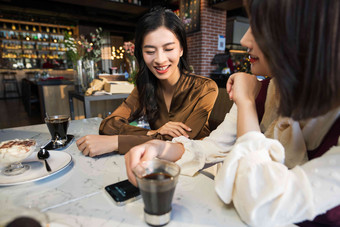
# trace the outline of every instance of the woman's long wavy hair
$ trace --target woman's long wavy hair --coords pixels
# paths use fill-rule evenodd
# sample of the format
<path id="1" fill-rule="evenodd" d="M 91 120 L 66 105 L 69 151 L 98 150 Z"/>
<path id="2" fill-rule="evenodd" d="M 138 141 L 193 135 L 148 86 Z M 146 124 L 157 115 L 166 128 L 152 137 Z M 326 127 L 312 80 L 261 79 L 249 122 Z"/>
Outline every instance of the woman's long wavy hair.
<path id="1" fill-rule="evenodd" d="M 139 21 L 136 28 L 135 39 L 135 56 L 139 65 L 139 70 L 136 76 L 136 84 L 139 96 L 139 102 L 140 106 L 138 110 L 133 114 L 129 120 L 133 120 L 142 115 L 146 115 L 148 122 L 152 124 L 159 116 L 159 107 L 156 99 L 157 79 L 149 69 L 145 63 L 143 56 L 143 44 L 145 36 L 149 33 L 163 26 L 172 32 L 178 40 L 183 50 L 183 54 L 180 58 L 179 64 L 178 66 L 181 74 L 189 69 L 187 61 L 187 44 L 185 28 L 182 22 L 172 11 L 162 8 L 157 8 L 144 15 Z"/>
<path id="2" fill-rule="evenodd" d="M 245 7 L 248 13 L 253 34 L 257 43 L 268 61 L 273 77 L 275 77 L 280 95 L 280 102 L 279 113 L 283 116 L 291 117 L 296 120 L 305 119 L 319 116 L 340 105 L 340 0 L 335 0 L 244 0 Z"/>

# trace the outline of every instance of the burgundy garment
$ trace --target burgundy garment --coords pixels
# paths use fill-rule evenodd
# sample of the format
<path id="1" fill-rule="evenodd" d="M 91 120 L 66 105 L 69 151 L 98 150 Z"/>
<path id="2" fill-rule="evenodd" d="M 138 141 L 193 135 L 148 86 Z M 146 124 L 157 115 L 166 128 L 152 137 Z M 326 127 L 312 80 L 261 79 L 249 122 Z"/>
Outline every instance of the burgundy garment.
<path id="1" fill-rule="evenodd" d="M 264 114 L 265 107 L 265 103 L 267 94 L 268 87 L 270 80 L 271 79 L 266 79 L 260 82 L 262 83 L 261 89 L 255 101 L 256 105 L 256 109 L 258 116 L 259 121 L 260 123 Z"/>
<path id="2" fill-rule="evenodd" d="M 340 205 L 338 206 L 329 210 L 324 214 L 319 215 L 312 221 L 305 221 L 301 223 L 295 224 L 302 227 L 333 227 L 340 226 Z M 319 147 L 314 150 L 308 152 L 309 161 L 310 160 L 321 156 L 325 153 L 333 146 L 337 145 L 338 139 L 340 135 L 340 117 L 338 117 L 338 118 L 332 126 L 331 128 L 326 135 Z"/>

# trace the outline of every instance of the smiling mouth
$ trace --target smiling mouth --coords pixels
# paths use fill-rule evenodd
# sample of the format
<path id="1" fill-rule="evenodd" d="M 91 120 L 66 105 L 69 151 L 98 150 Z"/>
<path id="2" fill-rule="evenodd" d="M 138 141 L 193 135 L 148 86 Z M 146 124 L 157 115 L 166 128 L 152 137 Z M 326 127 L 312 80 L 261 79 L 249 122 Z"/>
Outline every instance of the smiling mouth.
<path id="1" fill-rule="evenodd" d="M 166 73 L 170 66 L 171 65 L 167 65 L 167 66 L 158 67 L 154 67 L 158 73 Z"/>
<path id="2" fill-rule="evenodd" d="M 249 60 L 252 64 L 253 63 L 259 60 L 259 58 L 253 55 L 249 55 Z"/>

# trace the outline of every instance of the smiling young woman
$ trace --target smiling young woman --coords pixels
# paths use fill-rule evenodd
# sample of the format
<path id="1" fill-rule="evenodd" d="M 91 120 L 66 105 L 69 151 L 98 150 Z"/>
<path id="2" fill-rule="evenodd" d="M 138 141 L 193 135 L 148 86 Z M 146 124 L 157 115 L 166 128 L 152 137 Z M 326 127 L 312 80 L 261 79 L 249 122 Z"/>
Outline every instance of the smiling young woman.
<path id="1" fill-rule="evenodd" d="M 136 77 L 136 86 L 127 99 L 108 117 L 102 121 L 99 131 L 101 135 L 90 135 L 80 138 L 77 142 L 78 148 L 84 155 L 95 156 L 115 151 L 124 154 L 135 145 L 141 144 L 152 139 L 170 140 L 175 137 L 182 136 L 194 139 L 200 139 L 210 134 L 208 119 L 218 94 L 217 84 L 209 78 L 198 76 L 188 72 L 186 35 L 184 26 L 180 19 L 171 11 L 163 9 L 157 9 L 143 16 L 136 27 L 135 46 L 135 55 L 139 65 L 139 71 Z M 129 123 L 141 117 L 145 117 L 149 124 L 151 129 L 142 128 L 130 125 Z"/>

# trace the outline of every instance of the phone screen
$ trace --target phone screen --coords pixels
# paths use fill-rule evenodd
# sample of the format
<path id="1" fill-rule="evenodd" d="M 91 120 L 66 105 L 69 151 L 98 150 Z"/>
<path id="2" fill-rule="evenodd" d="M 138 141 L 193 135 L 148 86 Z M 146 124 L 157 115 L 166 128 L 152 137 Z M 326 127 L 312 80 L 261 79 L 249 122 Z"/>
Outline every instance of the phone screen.
<path id="1" fill-rule="evenodd" d="M 140 198 L 140 193 L 139 188 L 138 188 L 131 184 L 128 180 L 124 180 L 107 186 L 105 187 L 105 191 L 112 197 L 117 204 L 118 205 L 123 205 L 127 203 L 127 202 L 131 202 Z"/>

